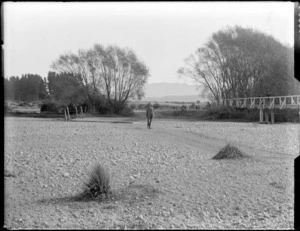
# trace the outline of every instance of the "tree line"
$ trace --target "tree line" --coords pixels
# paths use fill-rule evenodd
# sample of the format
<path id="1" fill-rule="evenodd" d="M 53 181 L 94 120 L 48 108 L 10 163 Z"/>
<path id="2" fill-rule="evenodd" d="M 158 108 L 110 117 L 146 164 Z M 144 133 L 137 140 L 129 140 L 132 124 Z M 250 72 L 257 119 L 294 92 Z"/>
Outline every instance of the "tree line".
<path id="1" fill-rule="evenodd" d="M 179 76 L 183 76 L 194 80 L 195 84 L 204 86 L 203 95 L 207 95 L 219 104 L 223 99 L 253 97 L 278 96 L 300 94 L 300 84 L 294 77 L 294 59 L 293 48 L 289 47 L 283 45 L 272 37 L 256 30 L 252 29 L 236 26 L 215 32 L 204 46 L 199 48 L 184 61 L 185 65 L 178 70 Z"/>
<path id="2" fill-rule="evenodd" d="M 144 95 L 143 86 L 147 81 L 149 74 L 148 68 L 143 62 L 139 60 L 134 51 L 128 48 L 120 48 L 116 46 L 111 46 L 105 47 L 96 43 L 91 49 L 85 50 L 79 50 L 78 53 L 70 53 L 59 56 L 51 65 L 52 71 L 48 72 L 48 77 L 43 80 L 41 76 L 29 74 L 20 77 L 10 77 L 10 80 L 5 79 L 5 95 L 6 99 L 21 100 L 39 100 L 48 99 L 56 102 L 61 105 L 67 105 L 71 104 L 76 105 L 85 104 L 92 110 L 100 112 L 109 111 L 113 113 L 120 113 L 127 105 L 129 98 L 141 99 Z"/>
<path id="3" fill-rule="evenodd" d="M 41 76 L 34 74 L 25 74 L 20 77 L 16 76 L 12 76 L 8 79 L 4 78 L 4 87 L 5 99 L 16 100 L 32 101 L 41 100 L 47 98 L 47 83 L 45 77 L 44 80 Z"/>
<path id="4" fill-rule="evenodd" d="M 134 51 L 128 48 L 120 48 L 116 46 L 109 46 L 105 47 L 99 44 L 95 44 L 91 49 L 85 50 L 79 50 L 78 53 L 71 53 L 62 55 L 52 63 L 51 68 L 57 73 L 61 74 L 68 73 L 73 76 L 72 90 L 68 91 L 74 99 L 75 95 L 71 92 L 80 92 L 80 96 L 84 98 L 90 105 L 95 107 L 99 101 L 103 103 L 114 113 L 118 113 L 126 107 L 129 98 L 136 98 L 141 99 L 144 95 L 143 86 L 147 81 L 149 74 L 148 68 L 143 62 L 139 60 Z M 57 83 L 65 86 L 63 83 Z"/>
<path id="5" fill-rule="evenodd" d="M 202 94 L 219 103 L 226 99 L 235 98 L 292 95 L 300 94 L 300 84 L 294 77 L 294 69 L 293 48 L 283 45 L 272 37 L 254 29 L 235 26 L 214 33 L 204 46 L 200 47 L 184 61 L 185 65 L 176 71 L 181 76 L 193 79 L 195 84 L 204 86 Z M 91 49 L 79 49 L 77 53 L 69 53 L 60 55 L 50 66 L 52 70 L 48 74 L 47 78 L 31 74 L 22 75 L 21 78 L 13 76 L 5 80 L 5 95 L 6 99 L 23 100 L 40 100 L 49 99 L 64 105 L 72 104 L 77 105 L 85 103 L 93 110 L 100 112 L 109 111 L 117 114 L 125 108 L 129 99 L 141 99 L 144 95 L 144 86 L 148 79 L 149 73 L 148 67 L 140 60 L 132 49 L 113 46 L 104 46 L 96 43 Z"/>

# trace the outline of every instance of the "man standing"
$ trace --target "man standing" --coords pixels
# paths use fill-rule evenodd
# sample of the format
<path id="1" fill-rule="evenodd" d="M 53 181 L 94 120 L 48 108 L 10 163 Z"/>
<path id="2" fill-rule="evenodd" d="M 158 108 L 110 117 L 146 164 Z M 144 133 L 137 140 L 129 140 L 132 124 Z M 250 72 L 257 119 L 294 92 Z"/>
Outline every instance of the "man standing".
<path id="1" fill-rule="evenodd" d="M 151 127 L 152 117 L 153 119 L 154 114 L 154 110 L 152 105 L 150 102 L 147 104 L 146 112 L 147 122 L 147 126 L 149 130 Z"/>

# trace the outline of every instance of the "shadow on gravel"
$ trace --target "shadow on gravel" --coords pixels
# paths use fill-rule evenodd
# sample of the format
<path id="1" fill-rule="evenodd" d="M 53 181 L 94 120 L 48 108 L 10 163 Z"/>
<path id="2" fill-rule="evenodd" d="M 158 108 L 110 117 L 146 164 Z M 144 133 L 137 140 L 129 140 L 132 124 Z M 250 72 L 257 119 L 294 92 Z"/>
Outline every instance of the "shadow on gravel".
<path id="1" fill-rule="evenodd" d="M 153 186 L 151 185 L 144 185 L 140 184 L 136 185 L 132 184 L 125 188 L 117 190 L 115 193 L 116 200 L 121 201 L 125 203 L 129 203 L 131 205 L 135 203 L 136 203 L 153 199 L 157 198 L 159 194 L 163 193 L 161 192 Z"/>
<path id="2" fill-rule="evenodd" d="M 86 194 L 81 193 L 76 195 L 73 195 L 62 197 L 46 198 L 38 200 L 37 203 L 49 205 L 48 204 L 70 205 L 70 203 L 79 202 L 94 202 L 105 203 L 116 202 L 116 201 L 130 204 L 130 205 L 144 201 L 150 200 L 156 198 L 161 192 L 153 186 L 149 185 L 129 185 L 128 187 L 115 190 L 113 190 L 111 194 L 107 196 L 100 198 L 93 198 Z"/>

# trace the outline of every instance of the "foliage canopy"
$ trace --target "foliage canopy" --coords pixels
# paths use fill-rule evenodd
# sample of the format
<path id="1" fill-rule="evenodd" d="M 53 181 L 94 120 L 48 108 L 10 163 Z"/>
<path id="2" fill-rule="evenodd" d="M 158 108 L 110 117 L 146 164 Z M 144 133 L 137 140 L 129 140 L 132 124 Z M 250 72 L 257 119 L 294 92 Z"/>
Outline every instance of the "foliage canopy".
<path id="1" fill-rule="evenodd" d="M 126 48 L 120 48 L 116 46 L 111 46 L 105 47 L 99 44 L 95 44 L 91 49 L 85 50 L 79 50 L 77 54 L 72 53 L 68 54 L 60 55 L 58 59 L 52 63 L 51 67 L 58 73 L 69 73 L 82 77 L 77 79 L 85 91 L 88 98 L 92 101 L 97 95 L 102 94 L 106 97 L 108 104 L 113 112 L 117 113 L 123 110 L 129 98 L 140 98 L 144 95 L 143 86 L 147 81 L 149 74 L 149 70 L 143 62 L 139 60 L 133 50 Z"/>
<path id="2" fill-rule="evenodd" d="M 261 97 L 269 95 L 274 96 L 295 94 L 299 94 L 300 85 L 294 78 L 293 49 L 283 45 L 272 37 L 256 30 L 235 26 L 214 33 L 209 40 L 203 47 L 199 48 L 185 60 L 185 66 L 178 70 L 178 74 L 192 79 L 198 84 L 204 86 L 204 94 L 208 93 L 215 100 L 219 103 L 222 99 L 231 98 L 256 97 Z"/>

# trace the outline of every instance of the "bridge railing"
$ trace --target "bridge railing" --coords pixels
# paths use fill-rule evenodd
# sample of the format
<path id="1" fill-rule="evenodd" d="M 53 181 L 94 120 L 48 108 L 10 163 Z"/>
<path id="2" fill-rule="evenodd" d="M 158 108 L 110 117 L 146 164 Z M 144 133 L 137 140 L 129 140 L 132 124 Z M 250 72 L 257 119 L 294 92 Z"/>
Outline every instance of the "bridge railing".
<path id="1" fill-rule="evenodd" d="M 296 108 L 300 107 L 300 95 L 292 95 L 288 96 L 281 96 L 259 97 L 240 98 L 230 99 L 225 99 L 220 102 L 225 106 L 235 107 L 240 108 L 251 108 L 249 109 L 255 108 L 272 109 L 277 108 L 281 109 L 288 108 Z"/>

